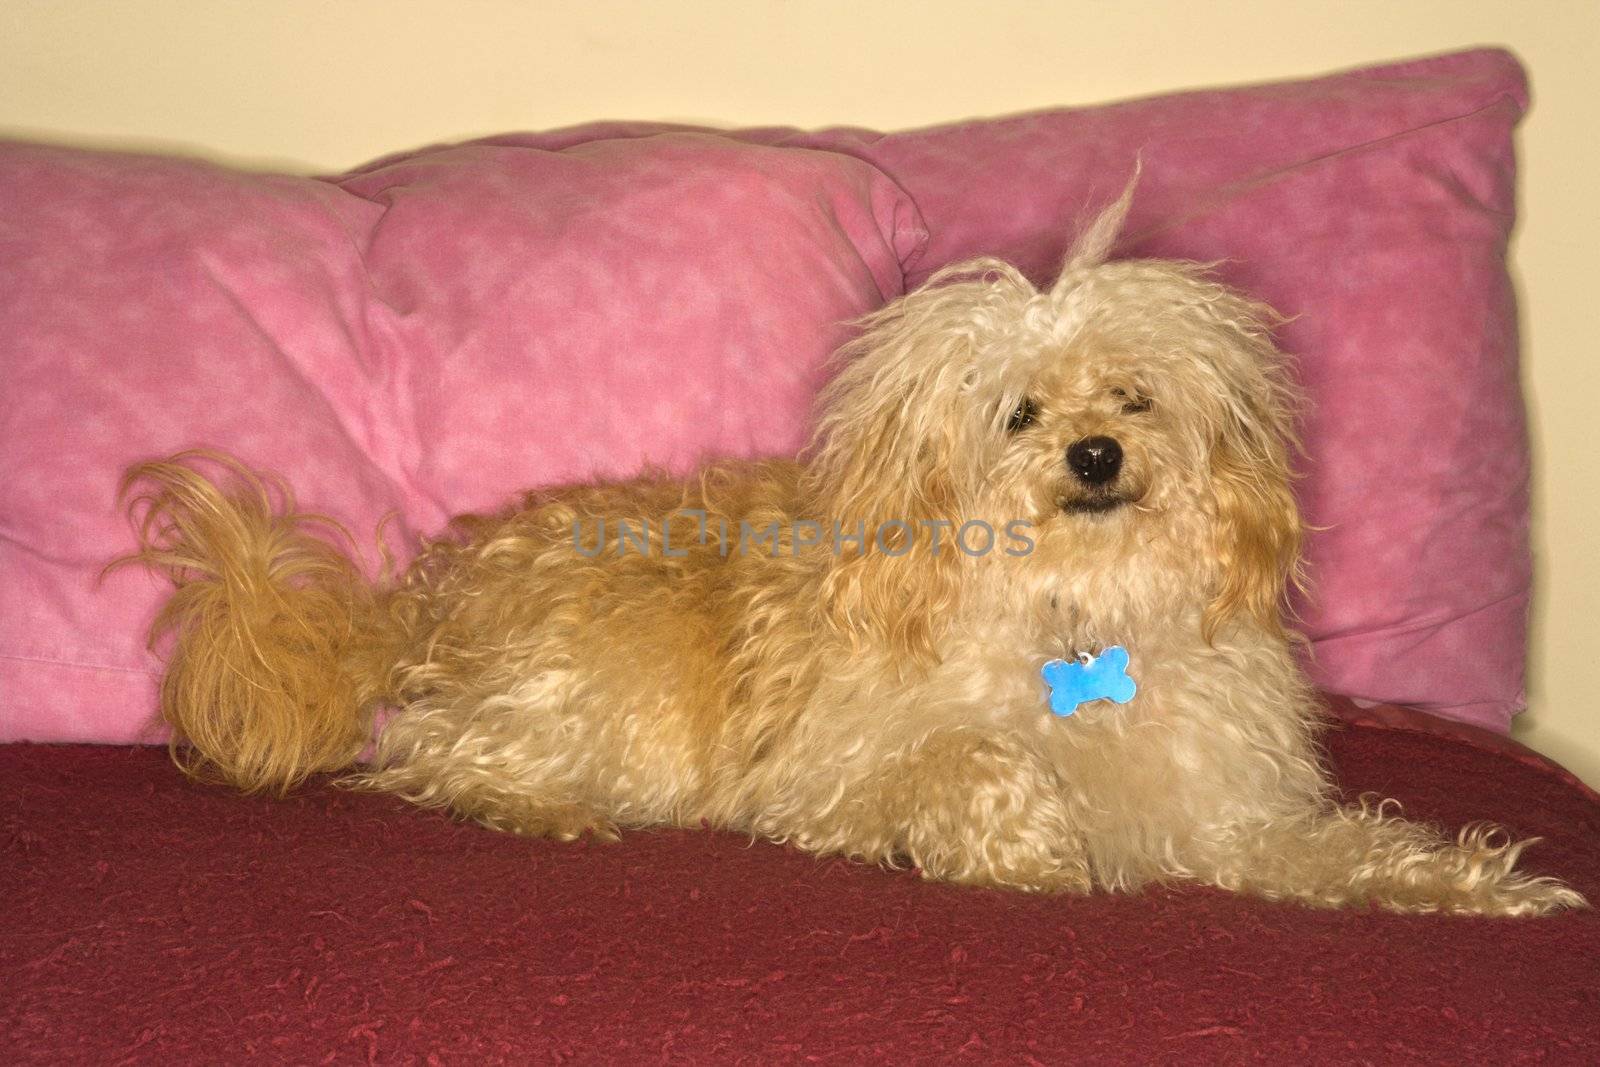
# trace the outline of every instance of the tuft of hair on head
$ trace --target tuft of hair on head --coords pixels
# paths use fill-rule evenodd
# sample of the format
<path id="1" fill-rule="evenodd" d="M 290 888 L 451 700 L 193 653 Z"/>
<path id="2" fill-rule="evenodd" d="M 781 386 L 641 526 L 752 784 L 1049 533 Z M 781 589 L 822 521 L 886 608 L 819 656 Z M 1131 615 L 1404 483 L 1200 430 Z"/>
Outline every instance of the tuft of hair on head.
<path id="1" fill-rule="evenodd" d="M 106 570 L 137 563 L 169 578 L 176 588 L 152 623 L 149 639 L 152 650 L 172 639 L 161 687 L 160 716 L 170 728 L 173 761 L 195 780 L 227 783 L 246 792 L 286 792 L 312 774 L 350 765 L 369 741 L 371 715 L 380 694 L 376 596 L 351 559 L 326 537 L 349 538 L 333 520 L 298 512 L 287 488 L 269 483 L 229 456 L 193 450 L 131 468 L 118 491 L 138 535 L 139 550 L 112 562 Z M 222 468 L 222 485 L 196 468 L 203 463 Z"/>
<path id="2" fill-rule="evenodd" d="M 1107 260 L 1125 223 L 1142 170 L 1142 160 L 1136 160 L 1133 173 L 1116 200 L 1102 209 L 1073 243 L 1066 256 L 1057 284 L 1058 288 L 1074 284 L 1073 272 L 1100 265 Z"/>

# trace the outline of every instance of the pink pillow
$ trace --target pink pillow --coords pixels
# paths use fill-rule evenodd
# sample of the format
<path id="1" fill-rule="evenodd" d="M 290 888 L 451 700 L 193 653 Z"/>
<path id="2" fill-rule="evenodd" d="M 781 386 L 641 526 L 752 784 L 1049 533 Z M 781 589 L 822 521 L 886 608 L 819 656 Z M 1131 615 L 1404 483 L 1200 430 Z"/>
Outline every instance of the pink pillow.
<path id="1" fill-rule="evenodd" d="M 1298 608 L 1303 630 L 1312 640 L 1311 675 L 1324 689 L 1371 701 L 1409 705 L 1503 732 L 1523 705 L 1531 568 L 1529 541 L 1529 452 L 1519 380 L 1515 298 L 1504 257 L 1515 212 L 1512 132 L 1528 104 L 1524 72 L 1504 50 L 1476 50 L 1292 83 L 1208 91 L 890 135 L 834 131 L 770 139 L 852 152 L 888 173 L 914 197 L 931 234 L 923 253 L 908 263 L 908 289 L 947 262 L 987 252 L 1047 278 L 1064 253 L 1064 220 L 1112 197 L 1139 157 L 1144 170 L 1120 254 L 1220 261 L 1220 275 L 1294 319 L 1280 334 L 1310 395 L 1300 498 L 1313 531 L 1306 546 L 1314 589 Z"/>
<path id="2" fill-rule="evenodd" d="M 1189 94 L 886 135 L 857 130 L 712 132 L 645 124 L 608 124 L 399 155 L 326 183 L 238 174 L 190 163 L 0 145 L 0 202 L 23 207 L 0 217 L 0 352 L 9 389 L 0 406 L 0 582 L 0 738 L 132 739 L 153 705 L 155 663 L 136 643 L 161 589 L 131 572 L 93 589 L 93 570 L 130 542 L 109 498 L 125 463 L 202 442 L 287 474 L 305 502 L 366 532 L 391 507 L 404 517 L 399 536 L 435 531 L 452 511 L 495 505 L 519 487 L 631 472 L 647 458 L 681 468 L 700 456 L 791 452 L 804 437 L 808 401 L 841 323 L 953 260 L 990 252 L 1047 278 L 1077 220 L 1118 191 L 1139 155 L 1145 170 L 1123 252 L 1224 260 L 1222 274 L 1297 318 L 1283 333 L 1312 395 L 1302 499 L 1318 531 L 1309 542 L 1316 593 L 1301 609 L 1319 683 L 1357 698 L 1407 703 L 1503 731 L 1521 702 L 1528 584 L 1526 441 L 1517 384 L 1514 306 L 1502 256 L 1513 205 L 1510 133 L 1526 102 L 1522 72 L 1505 52 L 1476 51 L 1302 82 Z"/>

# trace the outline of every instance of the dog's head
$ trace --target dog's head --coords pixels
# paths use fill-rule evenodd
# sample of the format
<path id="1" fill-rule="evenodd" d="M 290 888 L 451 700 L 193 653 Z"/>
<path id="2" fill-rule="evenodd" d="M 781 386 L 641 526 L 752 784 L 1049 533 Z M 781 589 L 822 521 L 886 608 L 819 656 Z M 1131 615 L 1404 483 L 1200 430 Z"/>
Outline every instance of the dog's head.
<path id="1" fill-rule="evenodd" d="M 1077 242 L 1054 286 L 1042 291 L 1005 263 L 984 259 L 952 268 L 869 319 L 825 397 L 807 484 L 822 517 L 868 529 L 867 544 L 837 555 L 826 578 L 823 599 L 833 621 L 857 638 L 920 658 L 934 654 L 944 627 L 968 609 L 1053 613 L 1106 632 L 1161 616 L 1195 617 L 1208 639 L 1233 621 L 1281 634 L 1281 597 L 1297 566 L 1301 524 L 1289 486 L 1294 394 L 1270 335 L 1272 312 L 1213 281 L 1201 265 L 1164 261 L 1111 261 L 1106 257 L 1131 197 L 1132 186 Z"/>

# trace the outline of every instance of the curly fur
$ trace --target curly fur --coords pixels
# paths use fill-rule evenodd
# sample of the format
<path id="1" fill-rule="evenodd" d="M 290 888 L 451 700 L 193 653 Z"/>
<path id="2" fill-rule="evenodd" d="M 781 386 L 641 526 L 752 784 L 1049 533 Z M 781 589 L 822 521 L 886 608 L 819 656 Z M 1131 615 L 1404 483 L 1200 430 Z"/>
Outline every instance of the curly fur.
<path id="1" fill-rule="evenodd" d="M 1372 904 L 1407 911 L 1533 914 L 1584 903 L 1563 884 L 1514 869 L 1522 846 L 1479 826 L 1453 840 L 1395 816 L 1392 803 L 1337 804 L 1315 747 L 1316 702 L 1294 661 L 1280 612 L 1286 584 L 1295 580 L 1301 525 L 1289 487 L 1295 394 L 1271 337 L 1272 315 L 1188 263 L 1105 260 L 1127 204 L 1127 193 L 1084 235 L 1054 286 L 1042 291 L 1001 261 L 965 263 L 867 319 L 823 399 L 817 440 L 806 461 L 713 466 L 686 483 L 663 478 L 532 493 L 506 514 L 462 519 L 396 580 L 369 585 L 289 498 L 242 469 L 214 480 L 191 455 L 133 469 L 143 559 L 178 584 L 153 636 L 173 635 L 162 709 L 184 769 L 251 789 L 287 789 L 311 773 L 353 766 L 381 706 L 394 709 L 355 782 L 506 830 L 566 838 L 646 825 L 712 825 L 964 883 L 1079 892 L 1185 879 L 1320 906 Z M 1030 554 L 935 552 L 926 536 L 806 544 L 789 525 L 799 518 L 874 530 L 883 522 L 1031 522 Z M 1065 721 L 1045 711 L 1041 663 L 1117 643 L 1128 647 L 1140 693 L 1128 706 L 1093 702 Z M 1062 456 L 1076 440 L 1114 436 L 1125 454 L 1111 503 L 1094 511 Z M 577 553 L 573 533 L 622 519 L 650 521 L 648 551 Z M 706 528 L 782 525 L 776 551 L 737 552 L 695 538 L 700 520 L 682 509 L 704 511 Z M 1021 429 L 1006 424 L 1026 397 L 1036 418 Z"/>

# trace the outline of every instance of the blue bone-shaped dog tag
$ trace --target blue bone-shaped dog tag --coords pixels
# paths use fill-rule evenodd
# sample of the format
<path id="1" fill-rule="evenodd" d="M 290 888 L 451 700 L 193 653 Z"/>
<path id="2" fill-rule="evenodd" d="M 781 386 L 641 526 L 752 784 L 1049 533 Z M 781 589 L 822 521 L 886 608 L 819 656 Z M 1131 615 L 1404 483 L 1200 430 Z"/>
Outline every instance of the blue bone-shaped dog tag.
<path id="1" fill-rule="evenodd" d="M 1051 691 L 1049 704 L 1053 713 L 1062 717 L 1070 716 L 1084 703 L 1099 699 L 1109 699 L 1119 704 L 1126 704 L 1135 696 L 1137 685 L 1127 672 L 1130 660 L 1129 653 L 1121 646 L 1110 646 L 1097 657 L 1081 654 L 1078 661 L 1051 660 L 1042 667 L 1041 674 Z"/>

